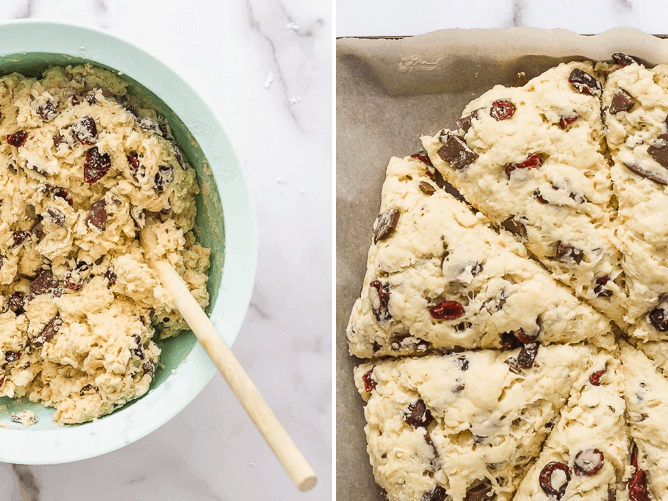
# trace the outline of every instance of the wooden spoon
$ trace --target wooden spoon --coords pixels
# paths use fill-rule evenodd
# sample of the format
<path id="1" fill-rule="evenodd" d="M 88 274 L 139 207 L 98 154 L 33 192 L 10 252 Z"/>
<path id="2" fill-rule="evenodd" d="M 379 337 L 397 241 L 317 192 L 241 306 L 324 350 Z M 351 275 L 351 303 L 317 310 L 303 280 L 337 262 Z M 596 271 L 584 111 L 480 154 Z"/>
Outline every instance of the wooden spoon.
<path id="1" fill-rule="evenodd" d="M 233 354 L 216 331 L 214 326 L 192 295 L 186 283 L 170 263 L 164 259 L 155 259 L 150 264 L 157 273 L 163 285 L 173 297 L 175 305 L 250 417 L 284 468 L 300 491 L 307 491 L 313 488 L 317 482 L 316 475 L 269 407 Z M 142 244 L 145 249 L 156 249 L 156 236 L 151 222 L 147 220 L 147 224 L 142 233 Z"/>

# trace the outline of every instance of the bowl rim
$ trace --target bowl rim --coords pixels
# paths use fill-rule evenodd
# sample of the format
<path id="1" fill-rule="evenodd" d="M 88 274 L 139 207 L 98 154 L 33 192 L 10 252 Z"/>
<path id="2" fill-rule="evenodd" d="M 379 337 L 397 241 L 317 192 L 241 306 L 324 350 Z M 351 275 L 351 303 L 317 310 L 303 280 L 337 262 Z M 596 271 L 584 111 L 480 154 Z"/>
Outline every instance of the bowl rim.
<path id="1" fill-rule="evenodd" d="M 85 48 L 85 58 L 124 73 L 155 93 L 183 122 L 197 141 L 210 165 L 223 206 L 226 245 L 223 271 L 217 300 L 210 315 L 212 322 L 227 345 L 231 347 L 239 332 L 249 306 L 256 273 L 258 241 L 255 208 L 246 175 L 218 118 L 195 89 L 160 58 L 148 50 L 105 30 L 79 24 L 37 19 L 20 19 L 0 23 L 1 57 L 35 52 L 61 54 L 82 58 L 81 47 Z M 163 383 L 130 406 L 98 420 L 71 427 L 55 427 L 47 430 L 31 429 L 0 429 L 0 461 L 21 464 L 55 464 L 88 459 L 116 450 L 138 440 L 159 428 L 187 406 L 204 388 L 216 373 L 216 369 L 198 341 L 186 358 Z"/>

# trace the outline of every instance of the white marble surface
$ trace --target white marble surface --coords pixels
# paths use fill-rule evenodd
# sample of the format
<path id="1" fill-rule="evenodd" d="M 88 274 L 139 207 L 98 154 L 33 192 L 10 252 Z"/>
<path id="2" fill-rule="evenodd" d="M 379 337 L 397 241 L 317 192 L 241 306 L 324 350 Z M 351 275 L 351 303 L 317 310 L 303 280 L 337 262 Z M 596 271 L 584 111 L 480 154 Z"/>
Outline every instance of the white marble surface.
<path id="1" fill-rule="evenodd" d="M 331 377 L 332 149 L 332 15 L 330 3 L 301 0 L 249 0 L 170 2 L 159 0 L 87 0 L 65 1 L 41 0 L 1 0 L 0 20 L 29 17 L 73 22 L 105 28 L 158 56 L 197 89 L 220 117 L 248 173 L 257 208 L 260 240 L 257 278 L 251 307 L 233 350 L 236 355 L 320 478 L 318 486 L 309 493 L 298 493 L 219 374 L 186 410 L 149 436 L 112 453 L 94 459 L 61 465 L 31 467 L 40 486 L 38 495 L 22 495 L 10 465 L 0 464 L 0 498 L 9 501 L 79 499 L 106 501 L 119 499 L 166 500 L 324 500 L 332 497 L 332 381 Z"/>
<path id="2" fill-rule="evenodd" d="M 509 28 L 515 26 L 524 26 L 548 29 L 561 28 L 579 33 L 594 34 L 618 27 L 633 27 L 652 34 L 668 34 L 668 7 L 665 0 L 468 0 L 423 0 L 414 3 L 408 9 L 404 0 L 368 0 L 361 2 L 354 0 L 336 0 L 336 36 L 388 36 L 417 35 L 441 29 L 458 28 Z"/>

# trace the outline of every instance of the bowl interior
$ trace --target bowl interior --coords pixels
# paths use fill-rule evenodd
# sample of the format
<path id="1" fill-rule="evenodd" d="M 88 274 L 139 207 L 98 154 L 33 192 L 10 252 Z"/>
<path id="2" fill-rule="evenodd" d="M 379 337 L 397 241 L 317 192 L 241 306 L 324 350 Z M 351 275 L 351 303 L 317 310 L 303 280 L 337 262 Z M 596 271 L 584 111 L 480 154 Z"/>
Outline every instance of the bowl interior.
<path id="1" fill-rule="evenodd" d="M 222 278 L 225 250 L 225 239 L 224 220 L 222 203 L 210 165 L 196 140 L 178 116 L 158 96 L 128 75 L 120 74 L 129 84 L 128 91 L 131 101 L 142 107 L 153 109 L 165 117 L 170 125 L 172 132 L 187 162 L 196 169 L 198 182 L 201 192 L 196 198 L 198 211 L 195 230 L 198 241 L 203 245 L 211 249 L 211 267 L 209 273 L 208 291 L 210 295 L 209 311 L 216 302 Z M 116 69 L 93 61 L 64 54 L 33 52 L 0 56 L 0 75 L 16 72 L 28 76 L 39 78 L 49 66 L 62 66 L 89 63 L 119 73 Z M 151 389 L 160 387 L 192 350 L 197 341 L 193 333 L 189 331 L 169 339 L 157 341 L 162 351 L 160 359 L 162 366 L 157 368 Z M 5 397 L 0 399 L 0 421 L 9 424 L 11 413 L 27 409 L 34 411 L 40 421 L 23 432 L 52 429 L 53 425 L 52 421 L 53 409 L 31 402 L 26 399 L 12 399 Z M 108 416 L 99 419 L 102 420 L 133 405 L 136 400 L 127 404 Z"/>

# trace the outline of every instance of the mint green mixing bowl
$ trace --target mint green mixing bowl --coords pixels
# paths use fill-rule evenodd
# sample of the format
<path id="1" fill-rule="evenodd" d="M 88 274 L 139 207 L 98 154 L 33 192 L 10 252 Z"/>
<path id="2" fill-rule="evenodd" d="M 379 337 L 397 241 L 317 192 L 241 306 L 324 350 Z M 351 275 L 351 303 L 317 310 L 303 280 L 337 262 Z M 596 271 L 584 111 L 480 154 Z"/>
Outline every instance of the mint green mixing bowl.
<path id="1" fill-rule="evenodd" d="M 0 24 L 0 76 L 13 71 L 36 77 L 50 65 L 89 63 L 119 72 L 130 84 L 130 94 L 144 99 L 167 118 L 177 141 L 187 160 L 197 171 L 201 192 L 197 199 L 198 209 L 196 232 L 199 241 L 212 250 L 212 264 L 208 287 L 211 297 L 210 316 L 219 333 L 228 346 L 232 345 L 239 331 L 249 304 L 254 281 L 257 255 L 257 239 L 255 213 L 246 179 L 223 128 L 205 102 L 180 76 L 153 56 L 131 44 L 105 32 L 81 26 L 41 21 L 22 20 Z M 189 332 L 159 343 L 162 349 L 161 362 L 165 367 L 158 370 L 149 393 L 97 421 L 74 426 L 54 427 L 52 419 L 53 410 L 23 399 L 0 398 L 0 421 L 8 424 L 12 412 L 29 409 L 37 413 L 38 423 L 28 428 L 0 429 L 0 461 L 23 464 L 51 464 L 86 459 L 112 451 L 139 439 L 161 426 L 191 402 L 212 378 L 217 370 L 193 334 Z"/>

